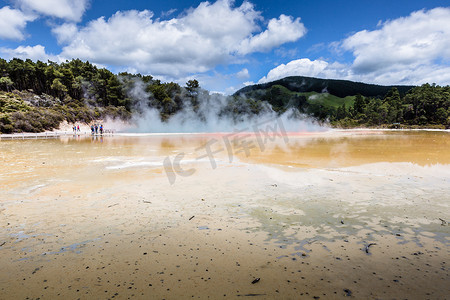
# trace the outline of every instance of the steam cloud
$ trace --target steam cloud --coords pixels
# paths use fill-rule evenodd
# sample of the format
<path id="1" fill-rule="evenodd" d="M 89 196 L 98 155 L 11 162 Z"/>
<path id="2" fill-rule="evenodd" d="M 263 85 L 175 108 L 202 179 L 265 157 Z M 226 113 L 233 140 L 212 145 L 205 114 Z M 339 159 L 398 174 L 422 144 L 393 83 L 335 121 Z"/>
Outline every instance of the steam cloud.
<path id="1" fill-rule="evenodd" d="M 240 114 L 224 113 L 226 110 L 232 97 L 219 94 L 211 94 L 204 90 L 200 90 L 198 94 L 198 106 L 195 111 L 189 101 L 184 101 L 184 107 L 166 121 L 161 120 L 159 110 L 148 105 L 148 99 L 152 99 L 153 95 L 145 90 L 144 84 L 140 79 L 134 78 L 133 87 L 128 91 L 128 95 L 134 102 L 139 114 L 135 114 L 131 121 L 132 125 L 126 131 L 131 133 L 200 133 L 223 132 L 250 131 L 253 125 L 269 120 L 273 120 L 278 117 L 281 121 L 286 131 L 291 132 L 316 132 L 330 130 L 325 126 L 321 125 L 311 118 L 305 115 L 300 113 L 295 109 L 290 109 L 281 115 L 279 115 L 271 109 L 270 105 L 266 103 L 263 104 L 262 112 L 257 115 L 245 112 Z M 246 106 L 243 102 L 241 106 Z"/>

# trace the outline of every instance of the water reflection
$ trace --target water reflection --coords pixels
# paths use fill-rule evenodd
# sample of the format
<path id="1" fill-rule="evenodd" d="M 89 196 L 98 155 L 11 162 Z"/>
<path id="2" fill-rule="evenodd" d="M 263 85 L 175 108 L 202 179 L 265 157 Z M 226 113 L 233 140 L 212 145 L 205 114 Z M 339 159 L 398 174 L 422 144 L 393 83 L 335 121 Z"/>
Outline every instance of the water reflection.
<path id="1" fill-rule="evenodd" d="M 185 160 L 192 160 L 205 154 L 205 147 L 213 140 L 218 141 L 210 147 L 214 154 L 213 158 L 226 162 L 231 162 L 235 159 L 242 162 L 272 165 L 291 168 L 329 168 L 355 166 L 369 163 L 386 162 L 408 162 L 422 166 L 437 164 L 450 164 L 450 134 L 446 132 L 370 132 L 363 134 L 359 132 L 317 133 L 313 135 L 303 134 L 289 135 L 289 143 L 279 139 L 267 142 L 264 148 L 258 147 L 255 135 L 246 137 L 247 148 L 237 148 L 235 143 L 226 145 L 222 134 L 168 135 L 114 136 L 80 136 L 57 139 L 40 140 L 0 141 L 0 156 L 4 162 L 3 166 L 7 169 L 9 164 L 13 167 L 18 163 L 30 163 L 38 161 L 40 157 L 51 155 L 53 162 L 63 161 L 67 164 L 81 160 L 90 160 L 109 157 L 121 157 L 125 159 L 136 158 L 152 161 L 160 160 L 161 164 L 166 157 L 174 157 L 180 153 L 185 153 Z M 54 153 L 62 143 L 65 147 Z"/>

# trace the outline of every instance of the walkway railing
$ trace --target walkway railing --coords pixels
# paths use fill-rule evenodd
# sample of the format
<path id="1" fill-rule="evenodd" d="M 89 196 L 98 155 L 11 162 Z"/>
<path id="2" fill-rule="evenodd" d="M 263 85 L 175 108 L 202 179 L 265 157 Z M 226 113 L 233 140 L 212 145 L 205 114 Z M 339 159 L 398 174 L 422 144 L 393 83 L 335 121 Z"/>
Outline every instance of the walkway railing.
<path id="1" fill-rule="evenodd" d="M 93 136 L 110 136 L 114 135 L 115 131 L 116 130 L 106 130 L 102 133 L 104 134 L 97 133 L 99 134 L 91 134 L 91 132 L 54 132 L 32 133 L 24 133 L 4 134 L 0 134 L 0 140 L 7 139 L 36 139 L 57 138 L 62 137 Z"/>

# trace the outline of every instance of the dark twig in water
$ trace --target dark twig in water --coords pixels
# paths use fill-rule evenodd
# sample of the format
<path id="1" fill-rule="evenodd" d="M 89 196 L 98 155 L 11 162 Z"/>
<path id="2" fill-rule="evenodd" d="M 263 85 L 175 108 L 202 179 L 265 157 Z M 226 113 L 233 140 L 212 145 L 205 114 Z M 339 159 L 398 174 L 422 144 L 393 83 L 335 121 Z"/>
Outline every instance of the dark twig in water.
<path id="1" fill-rule="evenodd" d="M 347 289 L 344 289 L 345 294 L 346 292 L 345 296 L 350 297 L 352 294 L 351 290 Z"/>
<path id="2" fill-rule="evenodd" d="M 146 203 L 151 204 L 153 202 L 143 200 L 143 203 Z"/>
<path id="3" fill-rule="evenodd" d="M 254 284 L 260 281 L 260 278 L 257 278 L 253 280 L 252 283 L 253 284 Z"/>
<path id="4" fill-rule="evenodd" d="M 0 248 L 1 247 L 6 244 L 6 242 L 2 242 L 4 243 L 0 244 Z"/>
<path id="5" fill-rule="evenodd" d="M 369 247 L 373 245 L 376 245 L 376 243 L 371 243 L 365 246 L 365 251 L 367 254 L 371 254 L 369 252 Z"/>
<path id="6" fill-rule="evenodd" d="M 441 222 L 441 226 L 446 226 L 447 225 L 447 221 L 443 220 L 445 219 L 440 218 L 439 219 L 442 223 Z"/>
<path id="7" fill-rule="evenodd" d="M 118 203 L 110 205 L 107 207 L 109 208 L 120 204 Z"/>
<path id="8" fill-rule="evenodd" d="M 189 221 L 193 219 L 195 216 L 193 216 L 189 218 Z"/>

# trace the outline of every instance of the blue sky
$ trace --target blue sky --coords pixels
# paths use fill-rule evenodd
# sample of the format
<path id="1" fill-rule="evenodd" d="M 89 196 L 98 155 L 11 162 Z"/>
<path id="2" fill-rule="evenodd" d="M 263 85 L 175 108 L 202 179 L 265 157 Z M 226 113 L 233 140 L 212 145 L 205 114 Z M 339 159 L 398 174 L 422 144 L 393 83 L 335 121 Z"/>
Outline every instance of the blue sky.
<path id="1" fill-rule="evenodd" d="M 448 0 L 347 1 L 315 0 L 241 1 L 221 0 L 208 2 L 171 0 L 161 1 L 137 0 L 133 1 L 117 0 L 0 0 L 0 57 L 8 60 L 15 57 L 46 61 L 50 60 L 59 62 L 76 58 L 89 61 L 117 73 L 123 71 L 152 75 L 166 81 L 175 81 L 181 84 L 195 77 L 204 88 L 229 94 L 247 84 L 269 81 L 292 75 L 345 79 L 382 84 L 419 84 L 427 82 L 450 85 L 450 4 Z"/>

